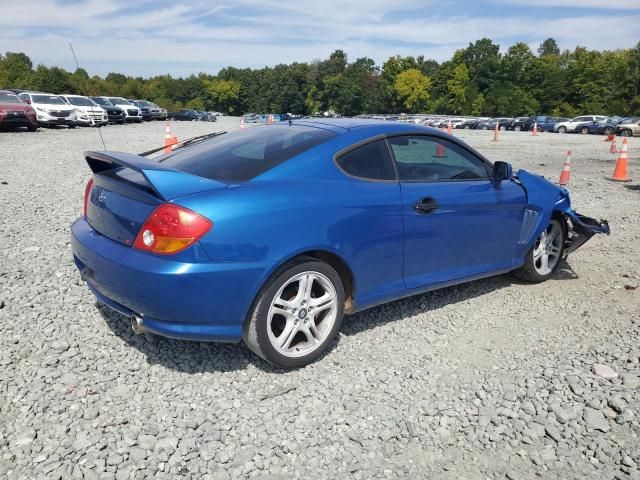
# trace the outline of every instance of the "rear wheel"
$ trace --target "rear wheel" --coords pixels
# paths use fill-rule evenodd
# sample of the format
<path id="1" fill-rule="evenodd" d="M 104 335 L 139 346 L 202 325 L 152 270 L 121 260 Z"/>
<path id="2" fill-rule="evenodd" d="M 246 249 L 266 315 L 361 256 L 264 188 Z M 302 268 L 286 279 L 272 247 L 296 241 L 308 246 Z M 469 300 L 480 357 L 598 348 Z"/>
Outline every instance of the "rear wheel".
<path id="1" fill-rule="evenodd" d="M 518 125 L 517 124 L 514 128 L 514 131 L 521 131 L 522 129 L 522 127 Z"/>
<path id="2" fill-rule="evenodd" d="M 560 263 L 564 249 L 564 244 L 566 235 L 564 226 L 560 220 L 554 218 L 536 240 L 533 246 L 526 256 L 524 265 L 519 269 L 512 272 L 517 277 L 524 280 L 537 283 L 545 281 L 549 278 L 558 267 Z"/>
<path id="3" fill-rule="evenodd" d="M 590 133 L 590 129 L 587 127 L 582 127 L 581 129 L 580 127 L 579 133 L 585 135 Z"/>
<path id="4" fill-rule="evenodd" d="M 344 300 L 344 288 L 340 277 L 334 269 L 325 263 L 305 258 L 292 263 L 284 267 L 266 284 L 258 295 L 250 319 L 245 327 L 244 341 L 252 351 L 267 361 L 277 366 L 287 368 L 297 368 L 305 366 L 319 358 L 335 337 L 340 327 L 343 316 Z"/>
<path id="5" fill-rule="evenodd" d="M 610 127 L 605 127 L 603 130 L 603 134 L 607 136 L 612 135 L 614 133 L 614 129 Z"/>
<path id="6" fill-rule="evenodd" d="M 505 131 L 507 130 L 506 126 L 500 126 L 499 129 L 501 131 Z"/>
<path id="7" fill-rule="evenodd" d="M 620 134 L 621 136 L 626 137 L 631 137 L 632 135 L 632 131 L 629 129 L 625 129 L 620 132 Z"/>

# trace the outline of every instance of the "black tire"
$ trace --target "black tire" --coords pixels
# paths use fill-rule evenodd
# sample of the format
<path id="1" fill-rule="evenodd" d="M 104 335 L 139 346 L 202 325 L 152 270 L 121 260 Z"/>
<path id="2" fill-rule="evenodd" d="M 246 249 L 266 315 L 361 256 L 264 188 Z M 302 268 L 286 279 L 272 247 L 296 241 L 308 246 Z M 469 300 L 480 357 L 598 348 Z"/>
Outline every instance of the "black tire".
<path id="1" fill-rule="evenodd" d="M 514 128 L 514 131 L 521 131 L 522 129 L 522 127 L 518 125 L 517 124 Z"/>
<path id="2" fill-rule="evenodd" d="M 580 134 L 586 135 L 590 133 L 590 129 L 587 127 L 581 127 L 579 131 Z"/>
<path id="3" fill-rule="evenodd" d="M 500 126 L 499 129 L 501 131 L 505 131 L 507 130 L 506 126 Z"/>
<path id="4" fill-rule="evenodd" d="M 267 281 L 258 294 L 244 328 L 243 340 L 250 350 L 268 362 L 276 366 L 284 368 L 298 368 L 303 367 L 317 360 L 331 343 L 339 331 L 344 313 L 344 305 L 345 297 L 344 288 L 340 276 L 332 267 L 325 263 L 308 257 L 304 257 L 288 263 L 282 267 Z M 290 357 L 279 352 L 273 346 L 269 337 L 269 322 L 268 313 L 272 302 L 282 286 L 286 284 L 294 277 L 303 272 L 321 273 L 330 281 L 336 292 L 336 318 L 332 327 L 324 340 L 313 350 L 304 356 Z"/>
<path id="5" fill-rule="evenodd" d="M 558 133 L 564 134 L 567 133 L 567 128 L 564 126 L 560 126 L 558 129 Z"/>
<path id="6" fill-rule="evenodd" d="M 607 136 L 612 135 L 614 133 L 614 129 L 610 127 L 605 127 L 603 130 L 603 134 Z"/>
<path id="7" fill-rule="evenodd" d="M 620 133 L 621 136 L 626 137 L 632 137 L 632 131 L 629 129 L 623 129 Z"/>
<path id="8" fill-rule="evenodd" d="M 511 272 L 515 277 L 528 282 L 540 283 L 549 279 L 559 267 L 562 262 L 564 251 L 564 244 L 567 237 L 567 229 L 566 224 L 560 217 L 554 217 L 545 231 L 548 231 L 555 222 L 559 225 L 561 233 L 560 250 L 558 255 L 558 259 L 552 269 L 547 274 L 541 274 L 536 268 L 534 258 L 534 251 L 539 241 L 538 237 L 527 254 L 523 266 L 518 269 Z"/>
<path id="9" fill-rule="evenodd" d="M 31 125 L 27 127 L 27 130 L 30 132 L 36 132 L 38 130 L 38 126 L 35 126 Z"/>
<path id="10" fill-rule="evenodd" d="M 68 127 L 70 129 L 75 129 L 77 126 L 77 124 L 69 124 Z"/>

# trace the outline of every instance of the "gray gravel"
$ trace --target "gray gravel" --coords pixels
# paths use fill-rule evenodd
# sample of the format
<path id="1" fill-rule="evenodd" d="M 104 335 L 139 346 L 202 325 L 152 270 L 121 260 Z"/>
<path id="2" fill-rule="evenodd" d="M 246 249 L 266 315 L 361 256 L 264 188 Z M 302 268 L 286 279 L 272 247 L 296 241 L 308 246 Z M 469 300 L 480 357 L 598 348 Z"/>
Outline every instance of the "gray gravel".
<path id="1" fill-rule="evenodd" d="M 0 479 L 237 479 L 348 479 L 393 478 L 467 479 L 592 478 L 640 479 L 640 246 L 639 191 L 603 179 L 613 171 L 614 161 L 601 137 L 544 134 L 537 138 L 507 131 L 495 145 L 490 132 L 456 132 L 493 159 L 506 159 L 557 180 L 567 149 L 574 150 L 571 190 L 574 204 L 585 214 L 609 218 L 613 235 L 596 238 L 574 254 L 550 282 L 529 286 L 504 275 L 392 303 L 346 319 L 336 345 L 322 360 L 300 371 L 282 372 L 267 365 L 241 345 L 217 345 L 132 335 L 124 318 L 97 305 L 71 263 L 68 226 L 81 212 L 84 186 L 89 174 L 80 152 L 101 147 L 95 129 L 0 134 L 0 203 L 3 215 L 0 234 Z M 162 143 L 164 123 L 103 128 L 108 148 L 139 152 Z M 175 123 L 174 130 L 181 139 L 214 129 L 238 127 L 238 119 L 225 119 L 221 124 Z M 640 139 L 631 139 L 631 158 L 639 157 Z M 632 159 L 630 171 L 638 185 L 640 164 Z"/>

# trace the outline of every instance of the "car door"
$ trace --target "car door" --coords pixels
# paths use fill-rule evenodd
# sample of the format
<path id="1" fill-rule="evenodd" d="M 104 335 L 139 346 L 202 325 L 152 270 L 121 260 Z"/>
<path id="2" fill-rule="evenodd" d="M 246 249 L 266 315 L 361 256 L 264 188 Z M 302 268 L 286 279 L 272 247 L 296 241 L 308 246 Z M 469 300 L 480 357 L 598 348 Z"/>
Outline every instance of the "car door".
<path id="1" fill-rule="evenodd" d="M 510 268 L 515 264 L 514 258 L 520 233 L 526 199 L 524 189 L 511 180 L 495 184 L 490 180 L 490 165 L 471 151 L 460 145 L 443 138 L 421 135 L 405 135 L 388 138 L 400 181 L 404 228 L 404 257 L 403 277 L 407 288 L 420 288 Z"/>

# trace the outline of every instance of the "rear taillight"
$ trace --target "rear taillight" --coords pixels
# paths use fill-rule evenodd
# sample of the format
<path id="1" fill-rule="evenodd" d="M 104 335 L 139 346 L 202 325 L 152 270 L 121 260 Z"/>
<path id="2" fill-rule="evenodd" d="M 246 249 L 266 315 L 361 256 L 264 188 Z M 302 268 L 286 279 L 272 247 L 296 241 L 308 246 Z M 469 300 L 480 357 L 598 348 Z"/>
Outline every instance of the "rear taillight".
<path id="1" fill-rule="evenodd" d="M 85 188 L 84 199 L 84 207 L 83 214 L 86 219 L 87 214 L 88 204 L 92 187 L 94 182 L 92 177 L 88 182 Z"/>
<path id="2" fill-rule="evenodd" d="M 133 245 L 137 249 L 162 254 L 175 254 L 185 249 L 200 239 L 213 227 L 213 223 L 195 212 L 173 204 L 162 204 L 156 207 L 140 229 Z"/>

